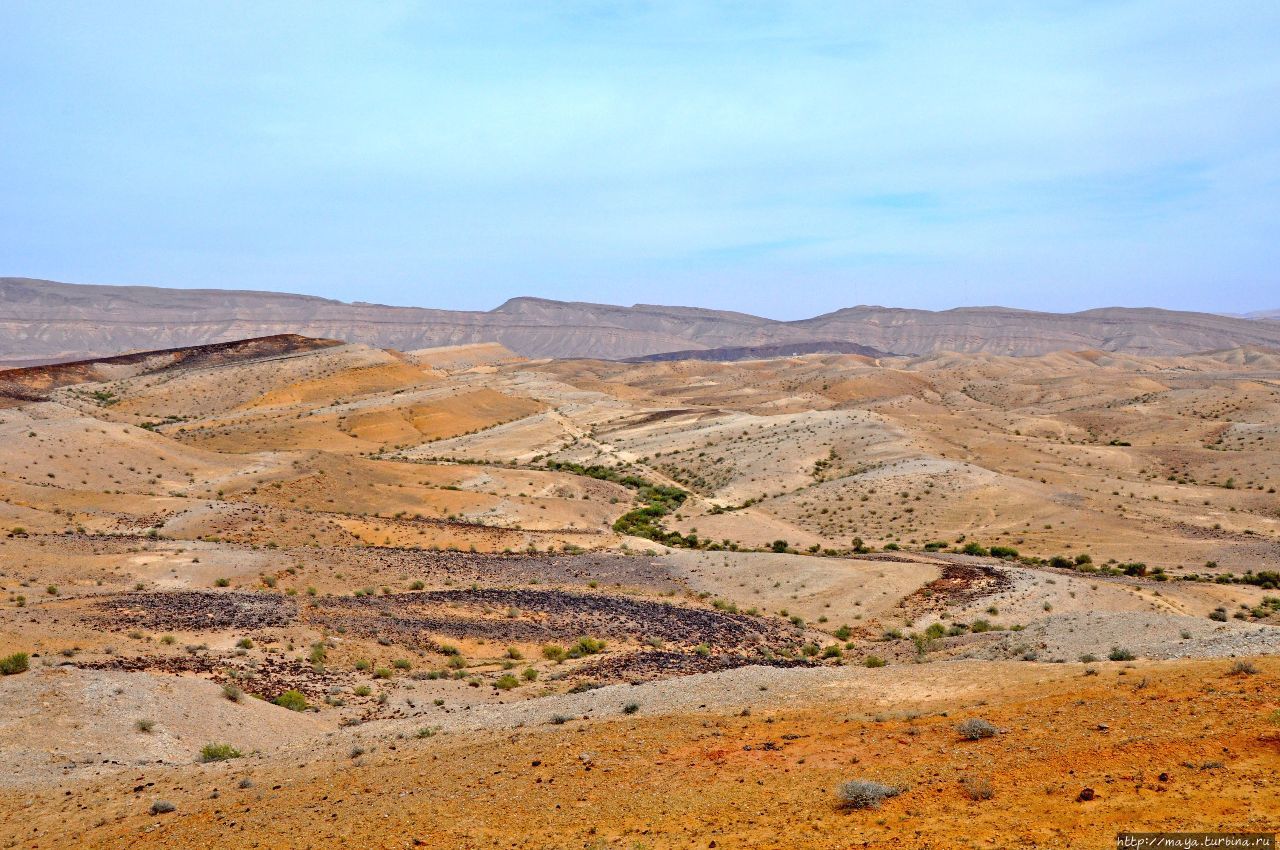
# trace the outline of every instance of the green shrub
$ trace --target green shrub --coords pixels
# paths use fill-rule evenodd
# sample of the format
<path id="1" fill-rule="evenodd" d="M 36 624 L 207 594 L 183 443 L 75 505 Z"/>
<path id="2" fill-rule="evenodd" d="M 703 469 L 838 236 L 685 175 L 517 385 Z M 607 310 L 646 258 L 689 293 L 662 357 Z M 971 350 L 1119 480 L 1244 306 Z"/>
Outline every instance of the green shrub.
<path id="1" fill-rule="evenodd" d="M 0 659 L 0 675 L 11 675 L 26 672 L 29 668 L 29 654 L 25 652 L 18 652 Z"/>
<path id="2" fill-rule="evenodd" d="M 603 651 L 606 645 L 604 641 L 589 637 L 581 637 L 569 652 L 570 657 L 579 657 L 589 655 L 597 654 Z"/>
<path id="3" fill-rule="evenodd" d="M 876 655 L 868 655 L 863 661 L 864 666 L 870 668 L 878 668 L 886 666 L 886 660 Z"/>
<path id="4" fill-rule="evenodd" d="M 1129 650 L 1118 647 L 1113 647 L 1108 656 L 1109 660 L 1114 661 L 1130 661 L 1135 658 L 1134 654 Z"/>
<path id="5" fill-rule="evenodd" d="M 305 695 L 296 689 L 291 689 L 282 693 L 273 700 L 275 705 L 283 707 L 293 711 L 303 711 L 307 708 L 307 704 Z"/>
<path id="6" fill-rule="evenodd" d="M 503 673 L 495 682 L 495 687 L 501 690 L 510 690 L 516 687 L 520 684 L 516 676 L 509 673 Z"/>
<path id="7" fill-rule="evenodd" d="M 200 760 L 203 762 L 223 761 L 241 757 L 243 753 L 229 744 L 221 743 L 210 743 L 203 746 L 200 752 Z"/>

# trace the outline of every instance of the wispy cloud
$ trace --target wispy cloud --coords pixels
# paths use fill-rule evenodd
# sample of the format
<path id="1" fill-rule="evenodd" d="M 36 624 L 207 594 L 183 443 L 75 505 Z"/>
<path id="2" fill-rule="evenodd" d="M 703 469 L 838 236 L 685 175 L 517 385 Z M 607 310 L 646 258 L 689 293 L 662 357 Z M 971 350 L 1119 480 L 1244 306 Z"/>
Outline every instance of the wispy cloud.
<path id="1" fill-rule="evenodd" d="M 975 302 L 1066 309 L 1118 302 L 1234 311 L 1273 305 L 1280 254 L 1280 111 L 1280 5 L 1134 0 L 1037 4 L 507 2 L 351 4 L 8 4 L 0 12 L 7 41 L 0 65 L 0 272 L 77 280 L 298 289 L 339 297 L 484 309 L 518 293 L 597 300 L 698 303 L 792 318 L 861 301 L 943 307 Z"/>

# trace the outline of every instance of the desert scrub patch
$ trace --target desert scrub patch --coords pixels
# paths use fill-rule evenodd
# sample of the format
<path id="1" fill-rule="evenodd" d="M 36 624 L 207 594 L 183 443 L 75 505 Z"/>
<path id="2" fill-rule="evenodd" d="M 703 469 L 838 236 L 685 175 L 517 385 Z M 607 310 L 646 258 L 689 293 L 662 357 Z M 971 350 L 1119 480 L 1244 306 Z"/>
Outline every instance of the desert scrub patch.
<path id="1" fill-rule="evenodd" d="M 141 718 L 135 721 L 135 729 L 140 732 L 149 733 L 155 728 L 155 721 L 148 718 Z"/>
<path id="2" fill-rule="evenodd" d="M 243 699 L 244 693 L 242 689 L 235 685 L 230 683 L 225 683 L 221 689 L 222 695 L 227 699 L 233 702 L 239 702 Z"/>
<path id="3" fill-rule="evenodd" d="M 886 799 L 899 795 L 902 789 L 872 780 L 856 779 L 842 783 L 837 790 L 837 797 L 842 807 L 852 809 L 876 809 Z"/>
<path id="4" fill-rule="evenodd" d="M 25 652 L 17 652 L 0 659 L 0 675 L 11 675 L 26 672 L 29 668 L 29 654 Z"/>
<path id="5" fill-rule="evenodd" d="M 957 725 L 957 732 L 966 740 L 978 740 L 995 736 L 999 730 L 987 720 L 980 718 L 970 718 Z"/>
<path id="6" fill-rule="evenodd" d="M 878 668 L 886 666 L 887 662 L 881 657 L 874 655 L 868 655 L 863 661 L 863 665 L 868 668 Z"/>
<path id="7" fill-rule="evenodd" d="M 1229 671 L 1229 675 L 1254 675 L 1260 673 L 1259 669 L 1252 661 L 1244 660 L 1237 660 L 1232 665 Z"/>
<path id="8" fill-rule="evenodd" d="M 296 689 L 289 689 L 277 696 L 273 701 L 275 705 L 280 706 L 293 711 L 303 711 L 307 709 L 307 704 L 305 695 Z"/>
<path id="9" fill-rule="evenodd" d="M 219 761 L 223 761 L 232 759 L 242 757 L 242 752 L 229 744 L 223 743 L 210 743 L 203 746 L 200 752 L 200 761 L 205 763 Z"/>
<path id="10" fill-rule="evenodd" d="M 503 673 L 494 683 L 494 687 L 503 690 L 510 690 L 516 687 L 520 684 L 519 680 L 516 676 L 509 673 Z"/>
<path id="11" fill-rule="evenodd" d="M 1132 652 L 1126 649 L 1117 646 L 1112 648 L 1108 656 L 1109 660 L 1114 662 L 1121 661 L 1129 661 L 1134 660 L 1135 656 Z"/>
<path id="12" fill-rule="evenodd" d="M 966 797 L 973 801 L 984 801 L 992 799 L 995 795 L 994 790 L 988 780 L 984 778 L 966 777 L 961 780 L 961 788 Z"/>

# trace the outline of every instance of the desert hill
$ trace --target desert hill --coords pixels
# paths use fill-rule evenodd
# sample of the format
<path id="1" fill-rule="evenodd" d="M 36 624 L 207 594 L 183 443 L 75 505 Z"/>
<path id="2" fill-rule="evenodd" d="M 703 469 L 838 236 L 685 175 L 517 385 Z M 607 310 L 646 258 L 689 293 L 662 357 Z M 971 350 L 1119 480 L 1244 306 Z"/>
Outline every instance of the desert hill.
<path id="1" fill-rule="evenodd" d="M 978 352 L 1020 356 L 1088 349 L 1160 356 L 1248 346 L 1280 348 L 1280 327 L 1273 321 L 1154 309 L 1111 308 L 1059 314 L 990 307 L 932 311 L 859 306 L 800 321 L 783 322 L 735 312 L 653 305 L 617 306 L 517 297 L 490 311 L 457 311 L 341 302 L 309 296 L 266 292 L 79 285 L 21 278 L 0 278 L 0 363 L 83 359 L 129 351 L 197 345 L 290 333 L 402 350 L 496 342 L 525 357 L 589 357 L 619 359 L 690 350 L 837 342 L 857 344 L 885 352 L 920 355 L 943 351 Z"/>
<path id="2" fill-rule="evenodd" d="M 296 336 L 274 336 L 8 371 L 0 428 L 0 842 L 6 846 L 167 847 L 179 846 L 592 847 L 776 847 L 778 834 L 804 836 L 805 847 L 900 847 L 906 830 L 933 846 L 1000 846 L 1012 811 L 1027 812 L 1026 846 L 1094 846 L 1128 827 L 1276 829 L 1276 683 L 1280 670 L 1280 359 L 1256 345 L 1165 357 L 1092 348 L 1017 357 L 990 351 L 876 358 L 832 351 L 726 360 L 527 359 L 496 342 L 399 349 Z M 837 788 L 856 779 L 889 789 L 875 810 L 841 805 Z"/>

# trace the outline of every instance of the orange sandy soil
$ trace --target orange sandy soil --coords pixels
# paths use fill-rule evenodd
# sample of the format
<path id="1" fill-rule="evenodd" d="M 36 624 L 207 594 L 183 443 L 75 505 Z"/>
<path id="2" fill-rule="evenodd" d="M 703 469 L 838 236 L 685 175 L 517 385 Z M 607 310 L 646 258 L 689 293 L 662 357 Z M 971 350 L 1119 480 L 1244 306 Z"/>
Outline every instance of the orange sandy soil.
<path id="1" fill-rule="evenodd" d="M 135 772 L 105 783 L 0 793 L 0 834 L 21 847 L 259 847 L 772 848 L 1108 847 L 1121 830 L 1280 830 L 1280 727 L 1271 716 L 1280 700 L 1280 659 L 1260 659 L 1258 675 L 1229 674 L 1229 660 L 1098 665 L 1098 676 L 1084 676 L 1076 664 L 1038 680 L 1012 675 L 1013 683 L 992 682 L 990 699 L 964 705 L 900 704 L 880 719 L 831 707 L 726 715 L 631 717 L 467 736 L 378 740 L 360 759 L 329 751 Z M 834 789 L 849 778 L 869 778 L 909 788 L 877 810 L 847 811 L 835 806 Z M 1003 731 L 995 739 L 961 741 L 954 725 L 967 716 L 985 716 Z M 990 780 L 995 798 L 973 803 L 960 788 L 964 776 Z M 155 798 L 175 802 L 177 812 L 153 817 L 147 811 Z M 1090 803 L 1076 799 L 1086 786 L 1098 794 Z M 238 789 L 243 776 L 252 776 L 254 788 Z"/>

